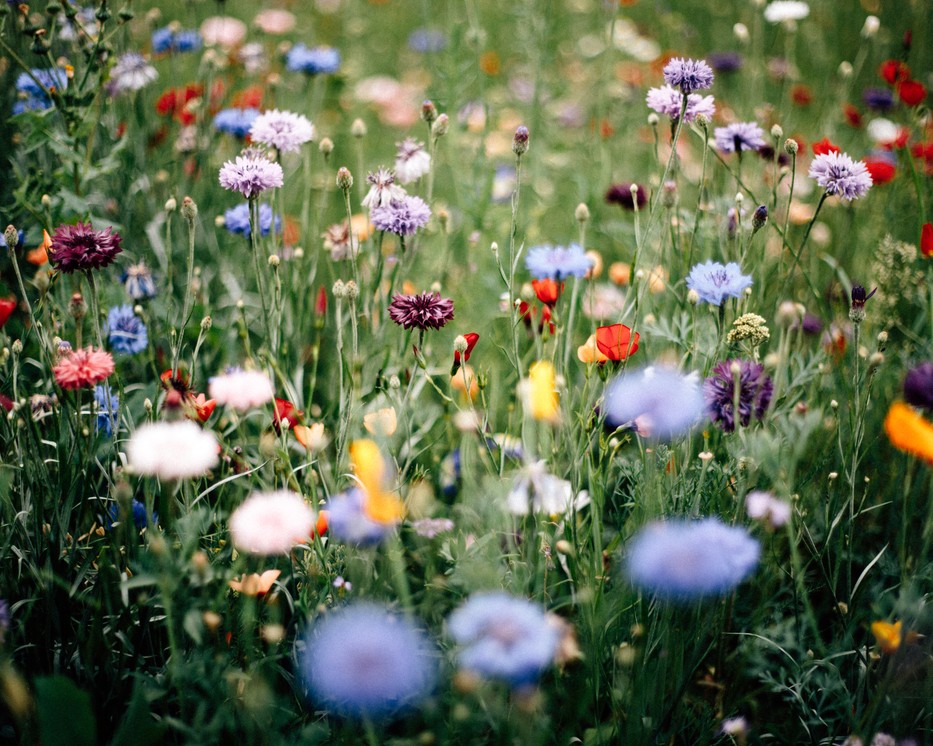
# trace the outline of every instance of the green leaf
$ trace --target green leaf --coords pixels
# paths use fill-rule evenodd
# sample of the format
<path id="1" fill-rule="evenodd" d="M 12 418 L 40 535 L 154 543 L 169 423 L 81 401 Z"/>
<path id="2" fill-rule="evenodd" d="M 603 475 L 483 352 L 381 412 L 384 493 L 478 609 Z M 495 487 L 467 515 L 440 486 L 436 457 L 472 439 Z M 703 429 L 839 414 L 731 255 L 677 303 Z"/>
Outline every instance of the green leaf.
<path id="1" fill-rule="evenodd" d="M 144 685 L 138 679 L 134 685 L 132 697 L 127 711 L 119 728 L 111 742 L 111 746 L 148 746 L 161 743 L 165 728 L 162 724 L 155 721 L 150 713 L 149 702 Z"/>
<path id="2" fill-rule="evenodd" d="M 35 682 L 40 740 L 44 746 L 52 746 L 56 744 L 68 744 L 72 746 L 95 746 L 97 741 L 96 732 L 96 724 L 92 708 L 90 695 L 77 687 L 71 680 L 64 676 L 39 677 Z"/>

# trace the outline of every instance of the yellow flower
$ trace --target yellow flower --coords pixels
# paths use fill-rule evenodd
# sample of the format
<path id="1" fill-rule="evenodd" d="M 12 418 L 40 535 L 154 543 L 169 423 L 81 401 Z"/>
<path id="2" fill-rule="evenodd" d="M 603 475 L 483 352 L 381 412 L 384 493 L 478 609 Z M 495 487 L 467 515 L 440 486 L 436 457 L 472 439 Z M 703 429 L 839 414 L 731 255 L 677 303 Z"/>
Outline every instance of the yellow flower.
<path id="1" fill-rule="evenodd" d="M 600 363 L 607 362 L 609 358 L 599 350 L 596 341 L 596 334 L 594 333 L 588 338 L 584 344 L 578 347 L 577 352 L 578 359 L 582 362 L 587 364 L 594 363 Z"/>
<path id="2" fill-rule="evenodd" d="M 892 444 L 899 449 L 923 459 L 929 463 L 933 463 L 933 426 L 918 414 L 909 406 L 903 402 L 896 401 L 891 406 L 884 422 L 884 428 Z"/>
<path id="3" fill-rule="evenodd" d="M 368 439 L 356 440 L 350 445 L 349 452 L 352 467 L 366 497 L 364 508 L 368 516 L 375 521 L 382 523 L 393 523 L 404 517 L 404 505 L 396 496 L 384 489 L 387 472 L 385 461 L 376 443 Z"/>
<path id="4" fill-rule="evenodd" d="M 534 419 L 551 423 L 556 423 L 560 420 L 559 398 L 556 388 L 555 370 L 552 364 L 546 361 L 539 361 L 532 364 L 529 369 L 529 376 L 525 390 L 525 407 Z"/>
<path id="5" fill-rule="evenodd" d="M 919 636 L 918 633 L 911 631 L 903 632 L 902 627 L 902 621 L 898 621 L 893 623 L 880 620 L 872 623 L 871 627 L 871 631 L 882 651 L 887 654 L 894 654 L 899 648 L 902 642 L 909 644 L 916 642 Z"/>

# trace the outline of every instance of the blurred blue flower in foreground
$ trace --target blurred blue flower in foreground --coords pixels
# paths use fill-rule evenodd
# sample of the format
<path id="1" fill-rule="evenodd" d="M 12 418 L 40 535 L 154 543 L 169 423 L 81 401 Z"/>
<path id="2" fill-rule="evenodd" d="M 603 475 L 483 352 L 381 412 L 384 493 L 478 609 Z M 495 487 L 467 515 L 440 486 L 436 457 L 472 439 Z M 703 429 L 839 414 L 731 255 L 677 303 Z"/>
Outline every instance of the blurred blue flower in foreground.
<path id="1" fill-rule="evenodd" d="M 244 138 L 248 135 L 253 124 L 260 114 L 258 109 L 252 108 L 241 109 L 231 108 L 218 112 L 213 121 L 213 126 L 217 131 L 231 134 L 239 138 Z"/>
<path id="2" fill-rule="evenodd" d="M 148 336 L 147 329 L 144 323 L 135 313 L 131 305 L 123 305 L 111 308 L 108 314 L 107 330 L 111 347 L 116 352 L 131 354 L 136 354 L 146 349 L 148 345 Z"/>
<path id="3" fill-rule="evenodd" d="M 23 72 L 17 77 L 15 87 L 19 98 L 13 105 L 13 114 L 19 114 L 27 111 L 48 109 L 52 107 L 52 101 L 45 92 L 54 90 L 61 91 L 67 88 L 68 81 L 66 73 L 63 69 L 57 68 L 42 69 L 36 68 L 28 72 Z"/>
<path id="4" fill-rule="evenodd" d="M 166 26 L 153 32 L 151 39 L 153 54 L 159 54 L 173 52 L 187 52 L 196 51 L 201 48 L 202 42 L 200 35 L 197 30 L 189 29 L 176 30 L 171 26 Z"/>
<path id="5" fill-rule="evenodd" d="M 310 75 L 336 72 L 340 69 L 341 60 L 339 52 L 335 49 L 328 47 L 320 47 L 310 48 L 300 42 L 290 49 L 286 55 L 286 67 L 289 71 L 300 72 Z"/>
<path id="6" fill-rule="evenodd" d="M 362 489 L 355 487 L 332 496 L 323 508 L 328 514 L 328 529 L 331 536 L 338 541 L 363 546 L 368 546 L 379 543 L 394 530 L 394 524 L 375 521 L 365 511 L 365 494 Z"/>
<path id="7" fill-rule="evenodd" d="M 419 28 L 412 31 L 408 37 L 408 45 L 411 50 L 420 53 L 434 53 L 439 52 L 445 49 L 447 45 L 447 35 L 442 31 L 434 29 L 424 28 Z"/>
<path id="8" fill-rule="evenodd" d="M 703 264 L 698 264 L 693 267 L 686 281 L 687 289 L 696 291 L 702 301 L 718 306 L 728 297 L 738 298 L 744 290 L 752 285 L 752 279 L 750 275 L 742 275 L 740 266 L 736 262 L 731 262 L 725 265 L 709 260 Z"/>
<path id="9" fill-rule="evenodd" d="M 697 522 L 669 521 L 652 523 L 643 528 L 630 542 L 626 572 L 633 585 L 645 592 L 669 601 L 688 602 L 710 596 L 722 595 L 732 590 L 754 570 L 758 563 L 761 549 L 759 542 L 750 536 L 744 528 L 728 526 L 716 518 L 707 518 Z"/>
<path id="10" fill-rule="evenodd" d="M 586 255 L 582 247 L 576 244 L 572 244 L 568 247 L 560 247 L 540 246 L 529 249 L 525 262 L 527 269 L 535 279 L 553 279 L 559 281 L 571 276 L 582 278 L 592 269 L 594 263 L 592 258 Z"/>
<path id="11" fill-rule="evenodd" d="M 114 425 L 118 426 L 119 396 L 109 387 L 99 384 L 94 387 L 94 399 L 97 406 L 97 412 L 96 427 L 98 431 L 102 431 L 107 437 L 112 436 Z"/>
<path id="12" fill-rule="evenodd" d="M 697 374 L 686 375 L 667 367 L 649 367 L 641 370 L 628 370 L 607 384 L 604 401 L 606 424 L 612 429 L 631 426 L 641 435 L 667 441 L 684 434 L 702 418 L 706 407 Z"/>
<path id="13" fill-rule="evenodd" d="M 405 618 L 397 616 L 374 604 L 358 604 L 333 612 L 315 623 L 305 637 L 304 648 L 299 654 L 300 673 L 316 705 L 347 717 L 385 718 L 415 706 L 432 692 L 437 676 L 438 660 L 434 645 L 423 631 Z"/>
<path id="14" fill-rule="evenodd" d="M 228 232 L 249 238 L 251 234 L 250 215 L 250 208 L 248 203 L 242 203 L 224 212 L 224 226 Z M 259 205 L 259 216 L 260 232 L 262 236 L 266 236 L 271 232 L 273 221 L 273 212 L 270 205 L 264 203 Z M 281 229 L 281 216 L 275 216 L 275 232 L 279 233 Z"/>
<path id="15" fill-rule="evenodd" d="M 127 267 L 122 273 L 120 279 L 124 286 L 127 293 L 131 299 L 135 300 L 150 299 L 155 297 L 157 291 L 152 275 L 151 271 L 144 261 L 140 261 Z"/>
<path id="16" fill-rule="evenodd" d="M 459 662 L 463 668 L 480 676 L 501 680 L 513 687 L 533 684 L 552 663 L 556 655 L 560 635 L 558 627 L 549 622 L 543 608 L 525 599 L 511 596 L 503 592 L 475 594 L 451 614 L 447 624 L 450 634 L 460 647 Z"/>

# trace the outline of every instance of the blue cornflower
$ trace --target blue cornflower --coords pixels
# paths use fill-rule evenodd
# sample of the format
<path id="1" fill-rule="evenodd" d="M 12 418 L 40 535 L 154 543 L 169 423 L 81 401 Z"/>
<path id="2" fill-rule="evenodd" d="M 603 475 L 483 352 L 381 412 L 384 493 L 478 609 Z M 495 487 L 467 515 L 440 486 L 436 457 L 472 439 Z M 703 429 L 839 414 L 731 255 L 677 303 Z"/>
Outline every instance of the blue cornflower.
<path id="1" fill-rule="evenodd" d="M 18 98 L 13 105 L 13 114 L 19 114 L 25 111 L 44 110 L 52 107 L 52 101 L 42 88 L 61 91 L 66 89 L 68 84 L 67 76 L 64 70 L 59 68 L 51 68 L 47 69 L 37 68 L 31 70 L 31 74 L 24 72 L 18 76 L 15 85 L 18 94 Z M 37 82 L 42 83 L 41 87 Z"/>
<path id="2" fill-rule="evenodd" d="M 237 108 L 223 109 L 214 117 L 213 124 L 214 128 L 218 131 L 228 133 L 240 138 L 244 138 L 249 134 L 251 126 L 259 115 L 259 110 L 254 108 L 239 109 Z"/>
<path id="3" fill-rule="evenodd" d="M 718 73 L 727 73 L 734 72 L 742 68 L 743 62 L 742 56 L 739 52 L 726 51 L 722 52 L 715 52 L 708 54 L 706 58 L 711 67 Z"/>
<path id="4" fill-rule="evenodd" d="M 411 50 L 420 53 L 434 53 L 439 52 L 445 49 L 447 45 L 447 35 L 442 31 L 434 29 L 420 28 L 410 32 L 408 39 L 408 45 Z"/>
<path id="5" fill-rule="evenodd" d="M 415 706 L 430 694 L 436 682 L 439 661 L 434 645 L 422 630 L 406 618 L 391 613 L 380 606 L 369 603 L 352 605 L 328 614 L 313 625 L 304 637 L 304 646 L 298 655 L 299 670 L 315 705 L 346 717 L 380 719 L 400 713 Z"/>
<path id="6" fill-rule="evenodd" d="M 111 308 L 108 314 L 107 330 L 111 347 L 116 352 L 131 354 L 136 354 L 146 349 L 148 344 L 147 328 L 141 319 L 135 314 L 132 306 L 128 304 Z"/>
<path id="7" fill-rule="evenodd" d="M 862 94 L 863 101 L 868 108 L 877 111 L 885 112 L 893 108 L 895 102 L 893 92 L 887 88 L 870 87 L 865 89 Z"/>
<path id="8" fill-rule="evenodd" d="M 761 549 L 759 542 L 750 536 L 744 528 L 726 525 L 716 517 L 693 522 L 677 521 L 655 522 L 644 527 L 631 541 L 628 553 L 627 574 L 633 585 L 644 591 L 669 601 L 684 602 L 725 594 L 733 589 L 754 570 L 758 563 Z"/>
<path id="9" fill-rule="evenodd" d="M 394 530 L 394 525 L 375 521 L 365 512 L 365 495 L 362 489 L 355 487 L 341 493 L 334 495 L 328 500 L 323 509 L 328 512 L 328 534 L 338 541 L 361 546 L 371 546 L 379 543 Z"/>
<path id="10" fill-rule="evenodd" d="M 197 30 L 174 30 L 169 25 L 153 32 L 151 39 L 153 54 L 160 54 L 170 52 L 188 52 L 200 50 L 202 44 L 202 40 Z"/>
<path id="11" fill-rule="evenodd" d="M 711 88 L 714 78 L 713 71 L 705 61 L 680 58 L 672 58 L 663 69 L 664 80 L 667 84 L 679 89 L 683 94 L 688 95 L 699 90 Z"/>
<path id="12" fill-rule="evenodd" d="M 290 49 L 286 55 L 286 67 L 288 71 L 299 72 L 311 75 L 337 72 L 340 68 L 341 60 L 339 51 L 329 47 L 320 47 L 310 48 L 300 43 Z"/>
<path id="13" fill-rule="evenodd" d="M 687 375 L 666 367 L 651 367 L 638 371 L 627 371 L 609 383 L 606 388 L 604 406 L 607 426 L 613 429 L 633 425 L 640 434 L 664 440 L 669 440 L 685 433 L 700 420 L 706 409 L 704 399 L 697 374 Z"/>
<path id="14" fill-rule="evenodd" d="M 686 281 L 687 289 L 697 291 L 700 300 L 718 306 L 728 297 L 739 297 L 744 290 L 752 285 L 752 276 L 741 274 L 741 268 L 737 263 L 731 262 L 725 265 L 709 260 L 705 263 L 694 265 Z"/>
<path id="15" fill-rule="evenodd" d="M 97 384 L 94 389 L 94 400 L 97 406 L 96 429 L 109 437 L 113 435 L 114 426 L 119 427 L 119 396 L 108 386 Z"/>
<path id="16" fill-rule="evenodd" d="M 127 267 L 121 274 L 120 280 L 124 285 L 126 291 L 131 299 L 136 300 L 149 299 L 155 297 L 156 293 L 156 288 L 151 271 L 144 261 L 140 261 Z"/>
<path id="17" fill-rule="evenodd" d="M 460 647 L 459 662 L 463 668 L 480 676 L 501 680 L 513 687 L 533 684 L 554 660 L 559 640 L 559 630 L 549 622 L 543 608 L 523 598 L 514 597 L 503 592 L 473 594 L 463 605 L 453 612 L 448 620 L 448 630 Z"/>
<path id="18" fill-rule="evenodd" d="M 251 236 L 250 211 L 248 203 L 242 203 L 224 212 L 224 226 L 229 233 L 242 235 L 247 238 Z M 266 236 L 271 232 L 273 221 L 273 212 L 271 206 L 264 203 L 259 205 L 259 215 L 260 231 L 262 236 Z M 281 229 L 281 216 L 275 216 L 275 232 L 279 233 Z"/>
<path id="19" fill-rule="evenodd" d="M 588 257 L 582 248 L 576 244 L 572 244 L 568 247 L 554 247 L 546 246 L 534 247 L 529 250 L 525 262 L 528 270 L 535 279 L 553 279 L 559 281 L 571 276 L 582 278 L 592 269 L 594 263 L 592 258 Z"/>
<path id="20" fill-rule="evenodd" d="M 396 199 L 392 199 L 388 205 L 378 205 L 372 208 L 370 214 L 370 220 L 377 230 L 393 233 L 400 236 L 413 235 L 418 229 L 424 227 L 430 219 L 431 211 L 427 204 L 419 197 L 411 195 L 406 195 Z"/>
<path id="21" fill-rule="evenodd" d="M 145 505 L 140 501 L 134 498 L 131 503 L 132 519 L 137 530 L 141 530 L 147 526 L 147 513 Z M 111 528 L 120 520 L 120 512 L 118 504 L 113 504 L 109 511 L 110 525 L 106 528 Z M 156 525 L 158 518 L 158 513 L 153 511 L 151 524 Z"/>

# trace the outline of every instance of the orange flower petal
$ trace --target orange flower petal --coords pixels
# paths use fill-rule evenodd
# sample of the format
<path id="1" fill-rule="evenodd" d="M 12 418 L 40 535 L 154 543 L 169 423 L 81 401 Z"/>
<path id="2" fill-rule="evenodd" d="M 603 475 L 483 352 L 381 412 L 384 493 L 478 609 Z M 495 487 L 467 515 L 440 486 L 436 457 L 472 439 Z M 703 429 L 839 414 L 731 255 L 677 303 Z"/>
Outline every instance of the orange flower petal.
<path id="1" fill-rule="evenodd" d="M 923 459 L 928 463 L 933 464 L 933 425 L 920 416 L 916 411 L 903 402 L 896 401 L 891 406 L 884 422 L 884 428 L 893 446 L 901 450 Z"/>

